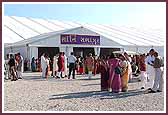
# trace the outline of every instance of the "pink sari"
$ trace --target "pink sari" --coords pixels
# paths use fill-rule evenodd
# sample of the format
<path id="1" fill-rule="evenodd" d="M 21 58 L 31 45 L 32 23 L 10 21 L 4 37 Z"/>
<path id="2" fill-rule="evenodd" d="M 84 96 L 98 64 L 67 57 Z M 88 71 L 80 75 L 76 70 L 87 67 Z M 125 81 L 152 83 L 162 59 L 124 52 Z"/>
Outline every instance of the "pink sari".
<path id="1" fill-rule="evenodd" d="M 112 59 L 110 59 L 108 60 L 109 68 L 109 89 L 112 89 L 112 92 L 114 92 L 118 93 L 121 89 L 121 79 L 120 74 L 116 74 L 115 72 L 115 68 L 119 66 L 119 64 L 120 60 L 116 58 Z"/>

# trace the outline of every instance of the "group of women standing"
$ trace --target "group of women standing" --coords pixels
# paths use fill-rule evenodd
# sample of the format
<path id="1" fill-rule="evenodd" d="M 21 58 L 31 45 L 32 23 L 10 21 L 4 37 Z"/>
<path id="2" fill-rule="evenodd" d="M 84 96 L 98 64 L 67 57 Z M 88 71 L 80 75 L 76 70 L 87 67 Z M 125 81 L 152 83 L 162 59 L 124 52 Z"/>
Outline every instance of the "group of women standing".
<path id="1" fill-rule="evenodd" d="M 100 67 L 101 77 L 101 90 L 104 91 L 114 92 L 117 93 L 121 91 L 126 92 L 128 90 L 128 86 L 129 76 L 131 72 L 132 71 L 128 68 L 131 68 L 128 66 L 131 66 L 125 56 L 120 54 L 119 57 L 116 57 L 115 54 L 111 53 L 112 54 L 108 57 L 102 56 L 101 59 Z"/>
<path id="2" fill-rule="evenodd" d="M 77 57 L 76 66 L 76 70 L 77 74 L 82 74 L 80 75 L 84 74 L 88 74 L 88 76 L 90 79 L 92 75 L 95 75 L 100 73 L 100 60 L 98 56 L 92 56 L 91 52 L 90 54 L 89 52 L 88 56 L 84 57 L 86 58 L 81 57 Z"/>

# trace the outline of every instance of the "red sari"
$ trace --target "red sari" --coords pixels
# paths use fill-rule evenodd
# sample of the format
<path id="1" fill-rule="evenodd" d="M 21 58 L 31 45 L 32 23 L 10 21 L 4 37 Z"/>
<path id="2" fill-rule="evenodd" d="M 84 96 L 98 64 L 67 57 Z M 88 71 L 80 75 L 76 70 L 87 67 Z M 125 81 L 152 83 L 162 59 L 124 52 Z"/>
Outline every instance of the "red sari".
<path id="1" fill-rule="evenodd" d="M 58 61 L 58 72 L 63 72 L 64 70 L 64 63 L 65 59 L 64 61 L 64 56 L 60 55 L 62 56 L 59 56 Z"/>
<path id="2" fill-rule="evenodd" d="M 80 74 L 84 74 L 84 65 L 82 61 L 79 63 L 80 69 L 79 67 L 79 72 Z"/>

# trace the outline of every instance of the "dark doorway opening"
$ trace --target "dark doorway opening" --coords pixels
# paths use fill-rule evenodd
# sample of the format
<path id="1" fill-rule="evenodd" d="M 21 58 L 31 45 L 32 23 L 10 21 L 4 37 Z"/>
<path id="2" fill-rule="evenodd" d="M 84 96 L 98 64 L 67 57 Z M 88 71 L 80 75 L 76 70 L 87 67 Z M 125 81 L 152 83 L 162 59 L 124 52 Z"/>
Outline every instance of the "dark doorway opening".
<path id="1" fill-rule="evenodd" d="M 55 55 L 59 53 L 59 47 L 38 47 L 38 58 L 40 58 L 43 53 L 45 53 L 49 55 L 50 59 L 52 59 Z"/>
<path id="2" fill-rule="evenodd" d="M 75 56 L 80 56 L 84 57 L 88 56 L 89 53 L 92 53 L 92 55 L 95 55 L 94 48 L 90 48 L 86 47 L 82 48 L 83 47 L 74 47 L 73 50 Z"/>
<path id="3" fill-rule="evenodd" d="M 50 62 L 50 70 L 52 70 L 53 66 L 52 67 L 53 63 L 53 57 L 57 54 L 59 53 L 59 47 L 38 47 L 38 58 L 40 58 L 43 53 L 49 54 L 48 55 L 51 61 Z"/>
<path id="4" fill-rule="evenodd" d="M 110 55 L 111 55 L 112 52 L 116 51 L 120 51 L 120 48 L 100 48 L 100 56 L 105 55 L 105 56 Z"/>

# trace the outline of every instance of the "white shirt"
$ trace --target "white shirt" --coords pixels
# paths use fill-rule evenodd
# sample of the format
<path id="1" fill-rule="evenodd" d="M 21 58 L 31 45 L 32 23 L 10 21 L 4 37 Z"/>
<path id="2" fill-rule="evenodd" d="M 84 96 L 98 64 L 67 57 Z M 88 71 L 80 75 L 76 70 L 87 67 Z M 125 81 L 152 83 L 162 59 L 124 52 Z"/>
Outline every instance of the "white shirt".
<path id="1" fill-rule="evenodd" d="M 75 63 L 76 59 L 77 60 L 75 56 L 74 55 L 70 55 L 68 59 L 68 63 Z"/>
<path id="2" fill-rule="evenodd" d="M 150 55 L 148 56 L 147 56 L 146 60 L 146 64 L 149 64 L 147 63 L 152 64 L 154 64 L 151 62 L 155 60 L 155 57 Z"/>
<path id="3" fill-rule="evenodd" d="M 45 57 L 43 56 L 41 56 L 41 66 L 42 68 L 46 68 L 47 67 L 47 63 Z"/>

